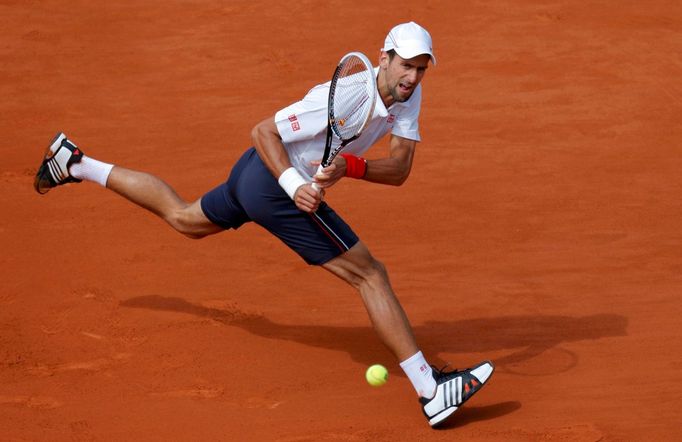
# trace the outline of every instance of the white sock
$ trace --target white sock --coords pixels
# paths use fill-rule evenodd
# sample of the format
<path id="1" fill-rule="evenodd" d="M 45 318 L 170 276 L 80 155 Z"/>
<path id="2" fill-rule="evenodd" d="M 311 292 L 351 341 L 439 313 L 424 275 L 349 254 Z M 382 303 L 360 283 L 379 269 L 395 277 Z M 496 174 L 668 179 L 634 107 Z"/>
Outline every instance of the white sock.
<path id="1" fill-rule="evenodd" d="M 95 182 L 106 188 L 106 183 L 113 166 L 112 164 L 107 164 L 84 155 L 81 159 L 81 161 L 70 166 L 69 173 L 75 178 Z"/>
<path id="2" fill-rule="evenodd" d="M 413 385 L 419 396 L 429 398 L 434 396 L 437 384 L 432 375 L 432 368 L 426 361 L 421 351 L 419 351 L 408 359 L 400 363 L 400 367 L 402 368 Z"/>

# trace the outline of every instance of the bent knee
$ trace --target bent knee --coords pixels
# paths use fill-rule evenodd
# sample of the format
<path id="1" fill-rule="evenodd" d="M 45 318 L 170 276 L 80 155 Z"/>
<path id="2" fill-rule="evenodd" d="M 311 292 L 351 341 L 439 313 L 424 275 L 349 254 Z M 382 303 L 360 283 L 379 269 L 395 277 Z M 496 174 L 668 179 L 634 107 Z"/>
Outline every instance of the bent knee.
<path id="1" fill-rule="evenodd" d="M 359 270 L 353 279 L 352 284 L 354 287 L 361 291 L 364 289 L 371 288 L 385 284 L 388 279 L 387 271 L 385 265 L 380 261 L 370 256 L 367 262 Z"/>
<path id="2" fill-rule="evenodd" d="M 184 232 L 179 232 L 182 234 L 186 237 L 190 239 L 196 240 L 201 239 L 209 235 L 200 233 Z"/>
<path id="3" fill-rule="evenodd" d="M 385 265 L 380 261 L 372 257 L 365 276 L 364 280 L 370 281 L 378 279 L 383 280 L 387 279 L 387 271 Z"/>
<path id="4" fill-rule="evenodd" d="M 388 282 L 388 276 L 386 268 L 383 263 L 374 258 L 364 244 L 359 242 L 345 253 L 324 264 L 323 267 L 345 281 L 355 288 L 361 290 L 366 287 Z"/>
<path id="5" fill-rule="evenodd" d="M 222 229 L 209 221 L 202 213 L 199 217 L 194 209 L 192 211 L 192 207 L 188 205 L 187 207 L 176 210 L 164 217 L 167 223 L 179 233 L 191 239 L 201 239 L 211 234 L 216 233 Z"/>

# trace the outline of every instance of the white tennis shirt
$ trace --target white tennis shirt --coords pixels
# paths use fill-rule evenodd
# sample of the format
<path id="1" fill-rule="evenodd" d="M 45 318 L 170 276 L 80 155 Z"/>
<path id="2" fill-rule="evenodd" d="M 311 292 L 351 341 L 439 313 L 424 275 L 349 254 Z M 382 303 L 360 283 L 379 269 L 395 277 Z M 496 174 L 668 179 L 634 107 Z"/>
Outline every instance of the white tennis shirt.
<path id="1" fill-rule="evenodd" d="M 282 109 L 275 114 L 275 123 L 293 167 L 305 178 L 311 180 L 316 171 L 316 166 L 309 165 L 311 161 L 322 160 L 326 139 L 328 97 L 330 81 L 312 88 L 303 99 Z M 343 149 L 343 153 L 361 156 L 375 143 L 388 132 L 404 138 L 419 141 L 418 120 L 421 102 L 421 83 L 415 89 L 410 99 L 402 103 L 396 102 L 387 109 L 384 105 L 378 91 L 373 115 L 368 125 L 359 138 L 350 143 Z M 332 149 L 341 142 L 334 136 Z"/>

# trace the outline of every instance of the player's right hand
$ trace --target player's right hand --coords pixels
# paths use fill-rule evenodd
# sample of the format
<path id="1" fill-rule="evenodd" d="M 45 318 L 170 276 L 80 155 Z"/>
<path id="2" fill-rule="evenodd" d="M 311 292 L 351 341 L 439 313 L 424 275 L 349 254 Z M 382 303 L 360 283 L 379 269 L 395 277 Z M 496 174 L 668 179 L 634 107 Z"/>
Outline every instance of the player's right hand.
<path id="1" fill-rule="evenodd" d="M 312 213 L 316 211 L 323 200 L 324 194 L 324 189 L 317 190 L 310 184 L 306 184 L 300 186 L 296 191 L 294 198 L 294 202 L 299 209 L 307 213 Z"/>
<path id="2" fill-rule="evenodd" d="M 328 188 L 332 186 L 344 176 L 345 170 L 345 159 L 342 157 L 337 157 L 331 165 L 317 172 L 313 177 L 313 181 L 319 188 Z M 310 164 L 317 168 L 321 165 L 320 161 L 312 161 Z"/>

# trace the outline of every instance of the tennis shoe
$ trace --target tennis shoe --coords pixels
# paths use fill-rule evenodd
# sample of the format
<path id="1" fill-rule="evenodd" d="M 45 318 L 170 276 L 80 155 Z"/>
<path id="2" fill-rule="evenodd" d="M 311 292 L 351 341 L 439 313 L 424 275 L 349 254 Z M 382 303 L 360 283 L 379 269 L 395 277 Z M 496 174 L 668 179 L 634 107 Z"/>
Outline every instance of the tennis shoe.
<path id="1" fill-rule="evenodd" d="M 457 370 L 446 372 L 443 369 L 439 370 L 432 366 L 434 378 L 437 384 L 435 395 L 429 399 L 423 397 L 419 399 L 428 422 L 433 427 L 438 425 L 451 415 L 486 384 L 494 370 L 493 364 L 489 361 L 485 361 L 472 368 L 459 371 Z"/>
<path id="2" fill-rule="evenodd" d="M 64 184 L 74 182 L 81 182 L 81 180 L 77 179 L 70 175 L 69 168 L 72 164 L 80 162 L 83 155 L 82 151 L 66 137 L 65 133 L 58 133 L 46 150 L 44 158 L 34 180 L 34 187 L 37 192 L 41 194 L 47 193 L 52 188 Z"/>

